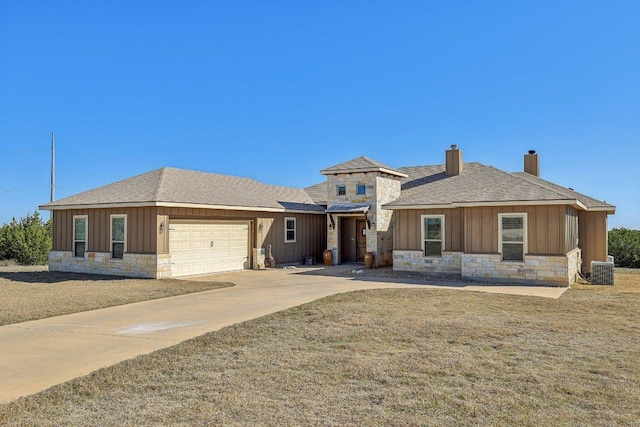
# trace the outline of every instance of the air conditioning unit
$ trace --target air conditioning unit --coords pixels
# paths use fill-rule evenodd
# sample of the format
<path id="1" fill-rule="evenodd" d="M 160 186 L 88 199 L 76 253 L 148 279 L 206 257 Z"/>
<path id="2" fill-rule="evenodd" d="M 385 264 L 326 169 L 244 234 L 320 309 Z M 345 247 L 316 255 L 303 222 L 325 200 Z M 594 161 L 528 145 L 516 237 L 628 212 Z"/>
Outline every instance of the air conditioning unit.
<path id="1" fill-rule="evenodd" d="M 590 283 L 597 285 L 614 285 L 614 262 L 605 262 L 591 261 L 591 270 Z"/>

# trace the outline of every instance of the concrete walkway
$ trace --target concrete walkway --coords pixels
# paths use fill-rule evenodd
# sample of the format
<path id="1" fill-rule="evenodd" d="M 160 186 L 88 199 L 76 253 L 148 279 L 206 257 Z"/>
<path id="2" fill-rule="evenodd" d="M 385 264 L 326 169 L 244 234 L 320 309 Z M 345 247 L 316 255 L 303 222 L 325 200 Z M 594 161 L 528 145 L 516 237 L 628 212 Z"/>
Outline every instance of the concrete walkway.
<path id="1" fill-rule="evenodd" d="M 130 358 L 174 345 L 188 339 L 240 322 L 259 317 L 334 294 L 357 290 L 387 288 L 414 288 L 437 287 L 558 298 L 566 288 L 545 288 L 510 286 L 487 286 L 452 283 L 447 286 L 436 286 L 407 281 L 401 283 L 378 279 L 341 277 L 335 274 L 354 267 L 339 267 L 286 270 L 245 271 L 192 278 L 189 280 L 211 280 L 235 282 L 234 287 L 154 300 L 10 325 L 0 327 L 0 403 L 6 403 L 19 397 L 38 392 L 52 386 Z"/>

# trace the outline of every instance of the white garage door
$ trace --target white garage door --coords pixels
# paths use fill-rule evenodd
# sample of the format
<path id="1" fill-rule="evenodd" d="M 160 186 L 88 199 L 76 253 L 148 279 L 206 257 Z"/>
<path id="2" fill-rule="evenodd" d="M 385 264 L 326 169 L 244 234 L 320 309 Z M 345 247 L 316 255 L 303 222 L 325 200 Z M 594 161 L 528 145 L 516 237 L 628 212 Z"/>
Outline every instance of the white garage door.
<path id="1" fill-rule="evenodd" d="M 170 248 L 173 277 L 237 270 L 249 268 L 249 225 L 245 223 L 170 223 Z"/>

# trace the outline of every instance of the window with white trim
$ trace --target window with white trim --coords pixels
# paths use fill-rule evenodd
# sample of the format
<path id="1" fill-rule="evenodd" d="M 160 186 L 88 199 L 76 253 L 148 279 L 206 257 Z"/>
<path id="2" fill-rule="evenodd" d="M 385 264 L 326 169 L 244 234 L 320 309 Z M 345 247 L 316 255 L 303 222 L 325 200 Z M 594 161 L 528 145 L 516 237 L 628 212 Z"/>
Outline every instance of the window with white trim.
<path id="1" fill-rule="evenodd" d="M 356 195 L 366 195 L 366 185 L 364 184 L 357 184 L 356 193 Z"/>
<path id="2" fill-rule="evenodd" d="M 123 259 L 123 256 L 126 251 L 126 228 L 127 226 L 126 215 L 110 215 L 111 223 L 111 259 Z"/>
<path id="3" fill-rule="evenodd" d="M 346 195 L 346 186 L 344 185 L 337 185 L 336 188 L 336 193 L 339 197 L 340 196 Z"/>
<path id="4" fill-rule="evenodd" d="M 444 249 L 444 238 L 445 220 L 444 215 L 421 215 L 421 222 L 422 248 L 424 256 L 441 256 Z"/>
<path id="5" fill-rule="evenodd" d="M 526 237 L 527 223 L 527 217 L 526 213 L 521 213 L 517 214 L 499 214 L 499 249 L 502 261 L 515 261 L 520 262 L 524 261 L 524 255 L 527 250 L 527 241 Z"/>
<path id="6" fill-rule="evenodd" d="M 285 243 L 291 243 L 296 242 L 296 218 L 292 217 L 285 217 Z"/>
<path id="7" fill-rule="evenodd" d="M 87 244 L 88 238 L 87 240 L 88 233 L 87 229 L 88 221 L 88 215 L 79 215 L 77 216 L 73 216 L 73 256 L 76 257 L 83 258 L 86 250 Z"/>

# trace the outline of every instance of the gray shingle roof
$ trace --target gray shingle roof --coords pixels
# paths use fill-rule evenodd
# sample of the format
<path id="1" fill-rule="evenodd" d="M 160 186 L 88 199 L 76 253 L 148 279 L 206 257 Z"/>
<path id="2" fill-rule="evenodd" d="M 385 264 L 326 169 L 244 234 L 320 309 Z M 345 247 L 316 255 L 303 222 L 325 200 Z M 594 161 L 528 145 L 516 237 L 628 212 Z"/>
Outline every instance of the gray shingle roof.
<path id="1" fill-rule="evenodd" d="M 445 165 L 405 167 L 399 169 L 409 176 L 402 180 L 402 192 L 399 198 L 385 205 L 390 208 L 399 208 L 411 206 L 444 206 L 458 204 L 477 204 L 534 202 L 554 202 L 572 204 L 577 200 L 588 208 L 615 210 L 614 206 L 610 205 L 528 174 L 520 173 L 510 173 L 479 163 L 465 163 L 462 174 L 454 176 L 445 176 Z"/>
<path id="2" fill-rule="evenodd" d="M 326 181 L 319 183 L 304 189 L 314 202 L 320 205 L 327 205 L 328 192 L 327 186 L 327 182 Z"/>
<path id="3" fill-rule="evenodd" d="M 543 186 L 559 193 L 565 195 L 569 198 L 576 199 L 589 208 L 614 208 L 614 206 L 603 201 L 598 200 L 573 190 L 542 179 L 524 172 L 517 172 L 513 174 L 534 184 L 537 185 Z"/>
<path id="4" fill-rule="evenodd" d="M 325 207 L 317 205 L 305 190 L 267 184 L 248 178 L 166 167 L 65 198 L 43 205 L 42 209 L 54 209 L 69 206 L 129 204 L 158 204 L 167 203 L 238 207 L 239 208 L 262 208 L 282 210 L 295 210 L 323 212 Z"/>
<path id="5" fill-rule="evenodd" d="M 172 168 L 166 167 L 42 205 L 41 209 L 61 209 L 79 206 L 136 205 L 143 206 L 169 204 L 180 204 L 292 211 L 323 212 L 327 204 L 327 182 L 302 189 L 265 184 L 249 178 Z M 403 167 L 396 171 L 402 182 L 402 192 L 398 199 L 384 206 L 393 209 L 413 207 L 448 206 L 460 204 L 523 203 L 554 203 L 581 204 L 588 209 L 615 212 L 615 206 L 523 172 L 509 173 L 478 163 L 465 163 L 462 173 L 456 176 L 445 176 L 445 165 Z M 364 156 L 324 170 L 333 172 L 382 170 L 386 173 L 393 170 Z"/>
<path id="6" fill-rule="evenodd" d="M 365 156 L 361 156 L 361 157 L 326 168 L 320 171 L 321 174 L 325 174 L 357 172 L 368 172 L 379 171 L 402 177 L 406 176 L 403 173 L 391 167 L 377 161 L 371 159 Z"/>

